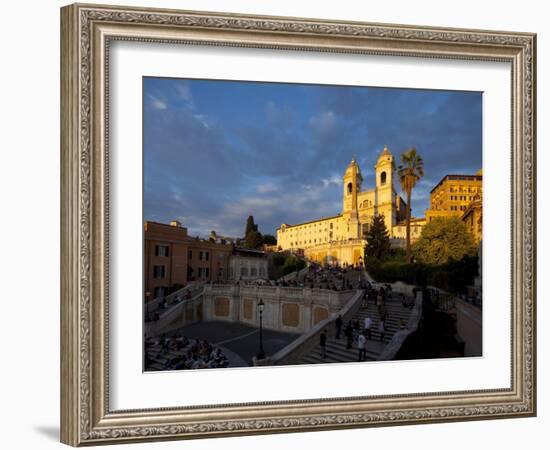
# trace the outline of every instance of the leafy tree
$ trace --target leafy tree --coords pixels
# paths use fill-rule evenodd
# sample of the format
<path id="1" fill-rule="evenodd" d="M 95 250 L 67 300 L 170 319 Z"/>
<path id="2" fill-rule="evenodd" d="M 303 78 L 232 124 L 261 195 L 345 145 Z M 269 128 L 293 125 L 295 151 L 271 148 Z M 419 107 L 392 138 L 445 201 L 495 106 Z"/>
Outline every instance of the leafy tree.
<path id="1" fill-rule="evenodd" d="M 409 263 L 412 258 L 410 236 L 411 204 L 411 197 L 412 191 L 416 184 L 424 175 L 423 162 L 421 156 L 417 153 L 416 148 L 413 147 L 401 154 L 400 158 L 402 164 L 399 166 L 398 171 L 400 181 L 402 189 L 405 193 L 407 198 L 406 203 L 406 258 Z"/>
<path id="2" fill-rule="evenodd" d="M 475 255 L 476 251 L 476 246 L 473 238 L 467 229 L 465 224 L 457 217 L 436 217 L 424 226 L 420 237 L 414 245 L 414 255 L 417 260 L 429 264 L 443 264 L 452 260 L 457 261 L 462 260 L 465 255 Z"/>
<path id="3" fill-rule="evenodd" d="M 298 271 L 304 268 L 306 264 L 305 261 L 294 256 L 288 256 L 285 260 L 283 265 L 282 267 L 282 271 L 283 275 L 286 275 L 295 271 Z"/>
<path id="4" fill-rule="evenodd" d="M 373 217 L 369 228 L 366 234 L 367 243 L 365 249 L 365 255 L 368 257 L 374 257 L 380 259 L 388 255 L 390 251 L 390 246 L 389 233 L 386 227 L 383 216 L 378 215 Z"/>
<path id="5" fill-rule="evenodd" d="M 267 234 L 263 235 L 263 243 L 267 245 L 276 245 L 277 243 L 275 236 Z"/>
<path id="6" fill-rule="evenodd" d="M 258 231 L 252 230 L 246 235 L 245 242 L 245 246 L 248 248 L 252 249 L 256 249 L 260 247 L 262 245 L 263 241 L 263 236 Z"/>

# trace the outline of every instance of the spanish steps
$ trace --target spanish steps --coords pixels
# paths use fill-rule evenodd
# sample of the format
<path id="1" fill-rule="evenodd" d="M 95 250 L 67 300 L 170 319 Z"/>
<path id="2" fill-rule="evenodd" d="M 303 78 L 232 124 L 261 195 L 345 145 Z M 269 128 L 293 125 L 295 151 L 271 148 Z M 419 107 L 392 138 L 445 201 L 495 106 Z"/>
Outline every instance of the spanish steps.
<path id="1" fill-rule="evenodd" d="M 401 299 L 392 298 L 386 300 L 385 305 L 387 313 L 386 316 L 384 341 L 380 342 L 380 333 L 378 329 L 380 318 L 377 306 L 372 302 L 362 305 L 360 309 L 354 314 L 352 320 L 358 320 L 362 330 L 364 318 L 368 316 L 372 319 L 371 334 L 370 339 L 367 339 L 366 350 L 366 360 L 371 361 L 376 360 L 397 331 L 401 329 L 402 323 L 406 326 L 412 309 L 403 305 Z M 346 324 L 344 323 L 340 337 L 340 339 L 336 339 L 336 326 L 332 323 L 327 331 L 326 353 L 326 357 L 323 359 L 321 346 L 318 344 L 310 351 L 300 357 L 296 360 L 291 362 L 291 364 L 305 364 L 336 363 L 358 361 L 358 354 L 357 343 L 354 341 L 351 349 L 347 349 L 346 338 L 344 335 L 344 331 Z M 411 302 L 413 299 L 406 299 Z"/>

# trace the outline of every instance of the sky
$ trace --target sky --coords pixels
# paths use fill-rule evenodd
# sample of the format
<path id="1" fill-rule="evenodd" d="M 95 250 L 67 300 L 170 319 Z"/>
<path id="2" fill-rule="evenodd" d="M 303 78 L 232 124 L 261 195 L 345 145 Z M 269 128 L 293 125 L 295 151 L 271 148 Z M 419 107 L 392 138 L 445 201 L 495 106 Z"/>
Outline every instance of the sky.
<path id="1" fill-rule="evenodd" d="M 276 229 L 283 223 L 293 224 L 338 214 L 342 207 L 342 175 L 354 155 L 359 164 L 364 178 L 363 191 L 374 187 L 374 165 L 384 146 L 388 146 L 399 166 L 399 154 L 414 146 L 424 161 L 424 176 L 413 190 L 412 215 L 421 218 L 429 205 L 429 191 L 447 174 L 475 174 L 482 165 L 482 93 L 474 92 L 250 82 L 159 78 L 145 77 L 143 84 L 144 219 L 166 223 L 174 219 L 179 220 L 191 236 L 207 237 L 213 229 L 220 235 L 238 237 L 243 236 L 247 217 L 252 214 L 262 234 L 276 234 Z M 396 179 L 395 189 L 405 198 Z"/>

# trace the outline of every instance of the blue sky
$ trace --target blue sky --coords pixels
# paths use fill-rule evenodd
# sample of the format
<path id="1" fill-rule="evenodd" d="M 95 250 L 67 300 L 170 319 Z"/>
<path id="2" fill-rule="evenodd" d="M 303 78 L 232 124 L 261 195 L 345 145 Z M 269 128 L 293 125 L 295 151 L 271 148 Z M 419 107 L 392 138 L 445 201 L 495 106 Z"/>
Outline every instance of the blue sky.
<path id="1" fill-rule="evenodd" d="M 253 215 L 262 233 L 273 234 L 281 223 L 297 223 L 339 213 L 341 209 L 342 187 L 341 177 L 354 154 L 365 178 L 363 190 L 374 186 L 374 164 L 384 145 L 388 146 L 399 165 L 399 154 L 414 146 L 424 159 L 425 175 L 413 192 L 412 215 L 420 218 L 429 204 L 429 192 L 445 174 L 474 174 L 482 166 L 482 93 L 468 92 L 294 84 L 153 78 L 143 78 L 144 219 L 162 222 L 179 219 L 192 235 L 207 236 L 212 229 L 226 236 L 242 236 L 248 215 Z"/>

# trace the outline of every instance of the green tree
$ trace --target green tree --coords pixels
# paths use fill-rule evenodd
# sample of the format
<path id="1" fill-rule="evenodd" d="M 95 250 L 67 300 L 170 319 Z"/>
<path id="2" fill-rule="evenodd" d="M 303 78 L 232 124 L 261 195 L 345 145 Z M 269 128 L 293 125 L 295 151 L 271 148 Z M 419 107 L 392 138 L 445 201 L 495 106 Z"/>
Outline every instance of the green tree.
<path id="1" fill-rule="evenodd" d="M 258 231 L 252 230 L 246 235 L 245 242 L 245 246 L 248 248 L 252 249 L 256 249 L 260 247 L 262 245 L 263 241 L 263 236 Z"/>
<path id="2" fill-rule="evenodd" d="M 412 258 L 410 236 L 411 204 L 411 197 L 412 191 L 416 184 L 424 175 L 423 162 L 421 156 L 417 153 L 416 148 L 413 147 L 401 154 L 401 164 L 398 169 L 399 178 L 402 189 L 405 193 L 407 198 L 406 203 L 406 258 L 409 263 Z"/>
<path id="3" fill-rule="evenodd" d="M 389 233 L 385 225 L 384 216 L 378 215 L 373 217 L 366 235 L 367 243 L 365 247 L 365 255 L 368 257 L 374 257 L 378 259 L 381 259 L 389 254 L 390 250 L 390 246 Z"/>
<path id="4" fill-rule="evenodd" d="M 414 245 L 414 254 L 416 259 L 421 262 L 429 264 L 444 264 L 452 260 L 457 261 L 461 260 L 466 256 L 475 255 L 476 251 L 476 246 L 473 238 L 467 229 L 465 224 L 457 217 L 436 217 L 424 226 L 420 237 Z"/>
<path id="5" fill-rule="evenodd" d="M 267 245 L 276 245 L 277 243 L 275 236 L 269 234 L 265 234 L 264 236 L 263 234 L 263 243 Z"/>
<path id="6" fill-rule="evenodd" d="M 306 264 L 305 261 L 294 256 L 288 256 L 285 260 L 282 266 L 282 275 L 286 275 L 295 271 L 298 271 L 304 268 Z"/>

